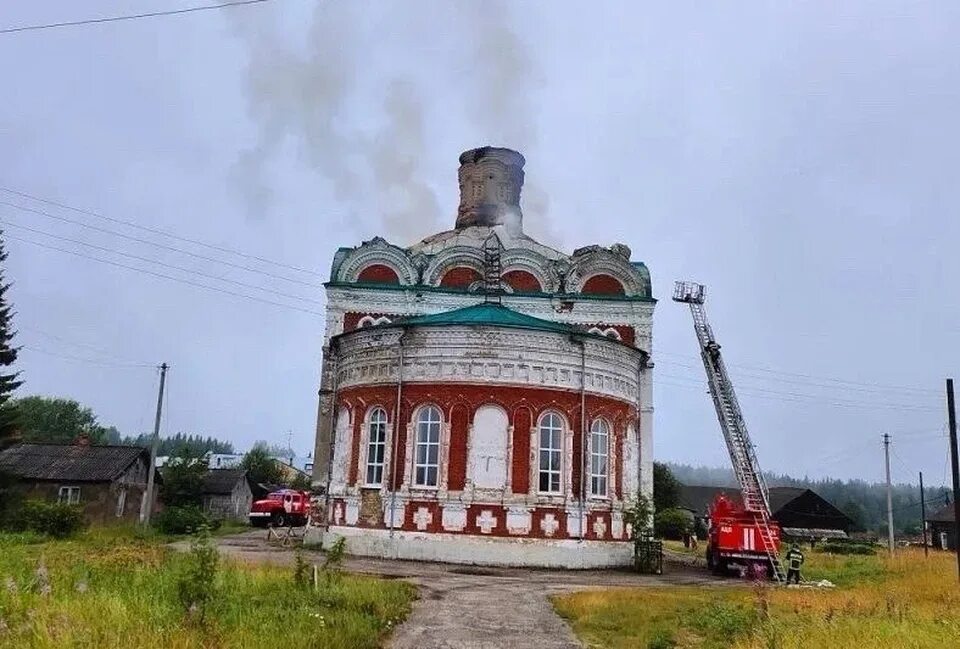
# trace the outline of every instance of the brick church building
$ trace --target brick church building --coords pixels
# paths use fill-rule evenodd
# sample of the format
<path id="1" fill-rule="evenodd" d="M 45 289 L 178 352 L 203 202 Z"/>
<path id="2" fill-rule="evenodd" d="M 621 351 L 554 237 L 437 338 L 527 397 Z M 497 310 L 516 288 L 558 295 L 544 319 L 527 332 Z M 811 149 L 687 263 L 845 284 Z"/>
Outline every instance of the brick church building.
<path id="1" fill-rule="evenodd" d="M 649 272 L 625 245 L 590 245 L 565 254 L 524 235 L 520 203 L 524 158 L 510 149 L 483 147 L 462 153 L 459 171 L 460 203 L 455 227 L 404 249 L 378 238 L 336 252 L 327 285 L 326 327 L 315 454 L 314 487 L 325 495 L 326 524 L 310 531 L 327 541 L 344 536 L 352 554 L 481 564 L 591 567 L 629 563 L 632 550 L 623 510 L 637 493 L 652 494 L 652 366 L 649 362 L 653 309 Z"/>

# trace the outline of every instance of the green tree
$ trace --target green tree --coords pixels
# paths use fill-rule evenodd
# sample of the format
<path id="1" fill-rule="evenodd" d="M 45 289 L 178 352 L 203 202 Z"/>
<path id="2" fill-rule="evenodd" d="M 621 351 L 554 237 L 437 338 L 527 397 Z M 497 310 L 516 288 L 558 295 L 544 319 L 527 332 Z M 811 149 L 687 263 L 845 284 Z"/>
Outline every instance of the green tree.
<path id="1" fill-rule="evenodd" d="M 677 507 L 679 503 L 681 483 L 677 480 L 668 466 L 664 463 L 654 462 L 653 469 L 654 505 L 656 511 L 661 511 Z"/>
<path id="2" fill-rule="evenodd" d="M 96 417 L 90 408 L 84 407 L 74 400 L 39 396 L 28 396 L 15 401 L 19 414 L 19 418 L 22 435 L 25 441 L 60 443 L 68 444 L 72 442 L 82 433 L 88 433 L 92 443 L 102 443 L 106 437 L 106 429 L 99 424 Z"/>
<path id="3" fill-rule="evenodd" d="M 15 402 L 12 398 L 12 393 L 23 383 L 19 378 L 19 372 L 10 370 L 17 359 L 18 349 L 12 346 L 12 340 L 15 334 L 12 321 L 14 313 L 12 305 L 8 301 L 6 293 L 10 286 L 4 279 L 2 263 L 7 259 L 7 254 L 3 246 L 2 231 L 0 231 L 0 448 L 12 440 L 18 432 L 18 413 Z"/>
<path id="4" fill-rule="evenodd" d="M 654 519 L 654 531 L 656 536 L 661 538 L 677 540 L 682 539 L 684 535 L 692 533 L 693 529 L 693 517 L 688 511 L 677 509 L 666 509 L 656 513 Z"/>
<path id="5" fill-rule="evenodd" d="M 164 504 L 169 507 L 201 506 L 205 476 L 208 468 L 206 462 L 201 458 L 182 451 L 178 456 L 171 459 L 162 471 L 162 483 L 160 487 L 160 495 Z"/>
<path id="6" fill-rule="evenodd" d="M 257 442 L 243 458 L 241 462 L 241 467 L 247 470 L 249 478 L 253 483 L 273 485 L 282 483 L 283 477 L 282 471 L 278 463 L 269 453 L 267 444 L 263 442 Z"/>

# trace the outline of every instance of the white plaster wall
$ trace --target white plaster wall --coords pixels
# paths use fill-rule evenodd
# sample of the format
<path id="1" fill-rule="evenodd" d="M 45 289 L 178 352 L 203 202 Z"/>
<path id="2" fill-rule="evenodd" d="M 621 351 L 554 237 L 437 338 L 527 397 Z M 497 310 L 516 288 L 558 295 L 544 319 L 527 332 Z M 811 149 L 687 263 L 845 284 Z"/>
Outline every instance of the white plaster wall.
<path id="1" fill-rule="evenodd" d="M 623 464 L 624 468 L 623 483 L 624 500 L 632 500 L 636 496 L 639 486 L 639 473 L 640 467 L 639 458 L 640 450 L 638 446 L 638 438 L 636 427 L 631 423 L 627 428 L 626 434 L 623 441 Z"/>
<path id="2" fill-rule="evenodd" d="M 346 487 L 351 452 L 350 435 L 352 431 L 350 418 L 351 414 L 349 409 L 345 408 L 338 410 L 335 431 L 334 452 L 331 475 L 331 493 L 343 493 Z"/>
<path id="3" fill-rule="evenodd" d="M 477 409 L 470 432 L 467 478 L 476 489 L 502 489 L 506 487 L 507 471 L 508 415 L 500 407 L 487 405 Z"/>
<path id="4" fill-rule="evenodd" d="M 395 531 L 392 538 L 387 530 L 375 530 L 333 526 L 325 535 L 320 528 L 309 528 L 305 542 L 329 547 L 340 538 L 346 539 L 347 554 L 393 559 L 428 561 L 476 565 L 544 567 L 571 569 L 590 569 L 631 565 L 633 560 L 632 543 L 625 542 L 529 539 Z"/>
<path id="5" fill-rule="evenodd" d="M 580 390 L 581 350 L 568 335 L 554 332 L 532 331 L 487 325 L 471 326 L 423 327 L 410 330 L 404 342 L 404 380 L 408 382 L 441 381 L 519 385 L 572 390 Z M 369 329 L 356 330 L 340 339 L 340 359 L 338 365 L 338 387 L 347 388 L 357 385 L 390 384 L 397 381 L 397 342 L 402 332 L 398 328 L 385 330 Z M 590 338 L 585 341 L 586 391 L 634 403 L 641 388 L 638 384 L 638 365 L 642 360 L 640 352 L 616 342 Z"/>

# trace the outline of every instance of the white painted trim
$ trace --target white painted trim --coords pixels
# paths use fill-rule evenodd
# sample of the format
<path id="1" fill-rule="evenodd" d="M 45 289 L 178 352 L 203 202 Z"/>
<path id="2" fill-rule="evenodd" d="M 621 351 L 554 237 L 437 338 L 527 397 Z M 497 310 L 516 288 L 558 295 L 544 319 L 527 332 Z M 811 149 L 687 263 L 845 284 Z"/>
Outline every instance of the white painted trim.
<path id="1" fill-rule="evenodd" d="M 356 528 L 333 525 L 325 535 L 320 528 L 309 527 L 305 543 L 320 543 L 327 549 L 340 538 L 345 538 L 347 554 L 404 560 L 435 561 L 455 564 L 540 567 L 574 569 L 590 569 L 631 565 L 633 561 L 633 548 L 630 542 L 612 540 L 538 539 L 526 537 L 506 537 L 403 531 L 395 531 L 392 538 L 387 530 Z"/>

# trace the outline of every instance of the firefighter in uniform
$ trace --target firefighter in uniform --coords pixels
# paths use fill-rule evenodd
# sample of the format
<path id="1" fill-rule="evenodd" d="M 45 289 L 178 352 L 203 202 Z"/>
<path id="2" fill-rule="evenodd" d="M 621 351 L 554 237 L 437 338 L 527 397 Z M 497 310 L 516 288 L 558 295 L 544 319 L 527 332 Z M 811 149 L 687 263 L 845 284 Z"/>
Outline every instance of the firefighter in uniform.
<path id="1" fill-rule="evenodd" d="M 804 556 L 795 542 L 790 548 L 786 555 L 786 560 L 788 568 L 786 579 L 788 585 L 793 578 L 796 584 L 800 584 L 800 569 L 804 561 Z"/>

